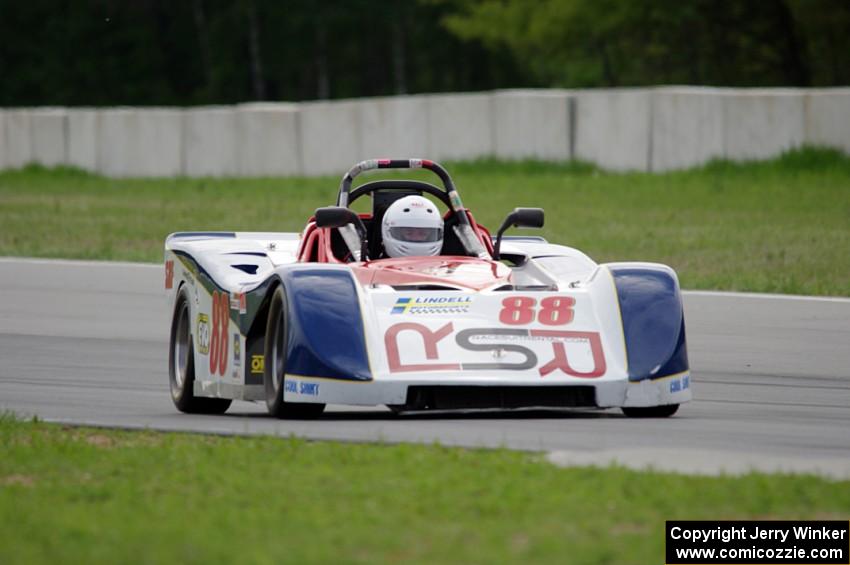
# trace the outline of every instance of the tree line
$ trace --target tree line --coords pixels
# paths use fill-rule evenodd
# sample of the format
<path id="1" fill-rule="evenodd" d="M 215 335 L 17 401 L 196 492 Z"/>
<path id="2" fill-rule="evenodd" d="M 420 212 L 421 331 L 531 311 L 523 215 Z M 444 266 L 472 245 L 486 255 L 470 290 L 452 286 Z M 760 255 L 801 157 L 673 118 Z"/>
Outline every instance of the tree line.
<path id="1" fill-rule="evenodd" d="M 850 0 L 497 0 L 0 0 L 0 106 L 65 105 L 188 105 L 266 100 L 311 100 L 426 92 L 472 91 L 514 87 L 609 87 L 675 84 L 726 86 L 829 86 L 850 84 Z"/>

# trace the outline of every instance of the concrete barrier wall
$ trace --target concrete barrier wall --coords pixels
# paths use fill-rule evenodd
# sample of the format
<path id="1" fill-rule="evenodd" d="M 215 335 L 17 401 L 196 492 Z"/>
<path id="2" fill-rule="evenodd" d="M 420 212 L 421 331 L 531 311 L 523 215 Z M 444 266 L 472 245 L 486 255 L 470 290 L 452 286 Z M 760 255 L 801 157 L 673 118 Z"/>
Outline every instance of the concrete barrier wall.
<path id="1" fill-rule="evenodd" d="M 98 147 L 97 161 L 99 173 L 114 177 L 145 176 L 175 176 L 183 174 L 182 112 L 176 109 L 160 108 L 143 109 L 121 108 L 101 111 L 99 116 L 97 133 Z"/>
<path id="2" fill-rule="evenodd" d="M 187 109 L 184 114 L 183 131 L 183 173 L 188 176 L 235 176 L 239 174 L 239 164 L 237 159 L 236 140 L 233 133 L 236 129 L 236 112 L 225 106 L 218 107 L 206 107 Z"/>
<path id="3" fill-rule="evenodd" d="M 68 109 L 67 114 L 67 130 L 66 134 L 67 164 L 87 170 L 98 171 L 98 126 L 100 111 L 92 108 L 80 108 L 78 109 Z"/>
<path id="4" fill-rule="evenodd" d="M 364 159 L 360 146 L 361 133 L 359 104 L 351 100 L 341 102 L 319 102 L 302 104 L 298 113 L 299 121 L 298 129 L 300 133 L 301 161 L 300 170 L 305 175 L 341 174 L 358 161 Z"/>
<path id="5" fill-rule="evenodd" d="M 734 160 L 765 159 L 802 145 L 804 140 L 804 92 L 797 90 L 765 90 L 757 89 L 748 91 L 726 92 L 719 94 L 723 107 L 723 121 L 724 157 Z"/>
<path id="6" fill-rule="evenodd" d="M 299 147 L 297 129 L 297 118 L 298 106 L 294 104 L 242 104 L 236 108 L 236 151 L 239 175 L 244 176 L 289 176 L 299 174 Z"/>
<path id="7" fill-rule="evenodd" d="M 24 108 L 4 111 L 5 166 L 9 168 L 17 168 L 33 162 L 30 112 Z"/>
<path id="8" fill-rule="evenodd" d="M 2 109 L 0 109 L 0 170 L 6 169 L 7 167 L 6 161 L 7 159 L 5 118 L 6 112 Z"/>
<path id="9" fill-rule="evenodd" d="M 645 89 L 622 89 L 624 90 L 578 91 L 574 94 L 576 102 L 575 158 L 595 163 L 603 168 L 613 170 L 648 170 L 651 159 L 650 143 L 651 135 L 651 101 L 652 91 Z"/>
<path id="10" fill-rule="evenodd" d="M 850 154 L 850 88 L 843 88 L 839 89 L 828 89 L 809 91 L 805 94 L 804 103 L 804 140 L 807 144 L 828 146 L 842 149 L 845 153 Z"/>
<path id="11" fill-rule="evenodd" d="M 504 159 L 585 160 L 611 170 L 662 171 L 690 167 L 721 157 L 738 160 L 771 158 L 786 150 L 806 144 L 834 147 L 850 154 L 850 88 L 818 89 L 733 89 L 682 87 L 662 87 L 642 89 L 588 90 L 508 90 L 485 93 L 422 95 L 294 104 L 270 103 L 188 108 L 60 108 L 0 109 L 0 168 L 16 168 L 34 162 L 46 165 L 68 164 L 112 176 L 260 176 L 341 174 L 358 160 L 379 157 L 424 157 L 443 160 L 497 156 Z"/>
<path id="12" fill-rule="evenodd" d="M 724 157 L 724 119 L 722 99 L 715 89 L 694 89 L 666 88 L 657 90 L 652 96 L 651 119 L 651 140 L 647 149 L 649 154 L 649 170 L 658 171 L 686 168 L 698 165 L 715 158 Z"/>
<path id="13" fill-rule="evenodd" d="M 367 99 L 356 102 L 359 116 L 359 147 L 358 154 L 360 159 L 391 156 L 398 158 L 416 157 L 427 153 L 429 146 L 428 104 L 426 96 L 398 96 L 400 97 Z"/>
<path id="14" fill-rule="evenodd" d="M 424 154 L 435 160 L 456 159 L 471 159 L 495 154 L 493 126 L 493 96 L 485 93 L 434 95 L 427 97 L 428 135 L 428 148 Z"/>
<path id="15" fill-rule="evenodd" d="M 570 104 L 571 98 L 567 91 L 523 90 L 510 91 L 498 91 L 493 94 L 493 115 L 494 152 L 495 156 L 506 159 L 518 159 L 531 158 L 556 161 L 570 159 L 574 151 L 571 145 L 572 129 Z"/>
<path id="16" fill-rule="evenodd" d="M 67 113 L 65 109 L 58 108 L 56 109 L 45 108 L 33 110 L 30 114 L 31 142 L 31 158 L 33 162 L 47 166 L 53 166 L 67 163 Z"/>

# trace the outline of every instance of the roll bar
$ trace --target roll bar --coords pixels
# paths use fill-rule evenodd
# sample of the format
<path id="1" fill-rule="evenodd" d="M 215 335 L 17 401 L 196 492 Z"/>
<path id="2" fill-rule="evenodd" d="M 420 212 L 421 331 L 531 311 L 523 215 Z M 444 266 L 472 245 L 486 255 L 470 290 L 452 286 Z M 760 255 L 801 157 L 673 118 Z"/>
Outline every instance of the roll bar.
<path id="1" fill-rule="evenodd" d="M 424 159 L 372 159 L 359 162 L 350 169 L 343 177 L 341 181 L 337 206 L 347 206 L 348 198 L 354 178 L 365 171 L 379 169 L 417 169 L 422 168 L 434 172 L 441 180 L 447 194 L 456 193 L 456 189 L 448 172 L 439 163 Z"/>
<path id="2" fill-rule="evenodd" d="M 360 162 L 355 165 L 342 177 L 336 206 L 348 207 L 349 197 L 354 178 L 365 171 L 379 169 L 427 169 L 436 174 L 442 182 L 452 209 L 458 219 L 458 226 L 462 232 L 459 236 L 467 249 L 479 256 L 490 256 L 474 235 L 469 217 L 463 205 L 459 195 L 449 174 L 444 167 L 433 161 L 425 159 L 373 159 Z"/>

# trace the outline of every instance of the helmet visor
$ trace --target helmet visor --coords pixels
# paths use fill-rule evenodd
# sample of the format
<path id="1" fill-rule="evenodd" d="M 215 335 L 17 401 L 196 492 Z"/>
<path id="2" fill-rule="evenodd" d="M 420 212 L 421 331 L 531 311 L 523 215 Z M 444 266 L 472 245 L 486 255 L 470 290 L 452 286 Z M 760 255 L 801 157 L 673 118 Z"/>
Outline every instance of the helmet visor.
<path id="1" fill-rule="evenodd" d="M 399 241 L 414 243 L 427 243 L 441 241 L 443 234 L 443 229 L 440 227 L 436 228 L 422 227 L 391 227 L 389 231 L 392 237 Z"/>

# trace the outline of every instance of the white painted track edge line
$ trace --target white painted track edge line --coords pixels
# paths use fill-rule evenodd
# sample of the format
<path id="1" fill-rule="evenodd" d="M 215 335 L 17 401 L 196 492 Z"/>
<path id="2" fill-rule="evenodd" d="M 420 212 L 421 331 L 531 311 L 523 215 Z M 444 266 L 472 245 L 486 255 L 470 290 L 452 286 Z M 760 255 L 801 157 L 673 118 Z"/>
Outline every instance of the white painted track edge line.
<path id="1" fill-rule="evenodd" d="M 118 261 L 96 260 L 59 259 L 43 258 L 13 257 L 4 256 L 0 258 L 0 263 L 46 264 L 44 265 L 69 266 L 118 267 L 127 268 L 154 268 L 163 269 L 163 263 L 149 263 Z"/>
<path id="2" fill-rule="evenodd" d="M 723 291 L 693 290 L 683 290 L 682 293 L 687 296 L 700 296 L 726 298 L 744 298 L 785 300 L 808 301 L 836 302 L 843 303 L 850 303 L 850 298 L 846 297 L 820 296 L 778 294 L 747 292 Z"/>
<path id="3" fill-rule="evenodd" d="M 850 303 L 850 297 L 818 296 L 763 293 L 751 292 L 696 290 L 683 290 L 682 293 L 687 296 L 700 296 L 726 298 L 743 298 L 829 302 Z M 72 266 L 118 267 L 129 268 L 163 268 L 162 263 L 145 263 L 96 260 L 57 259 L 1 256 L 0 263 L 50 264 L 59 266 L 63 265 Z"/>

